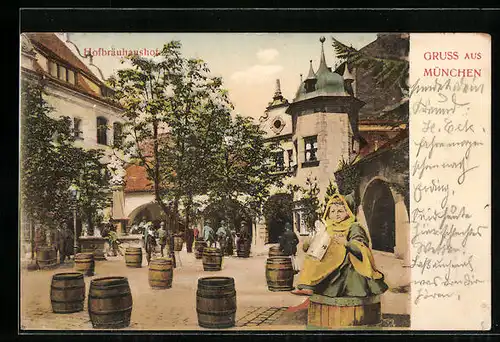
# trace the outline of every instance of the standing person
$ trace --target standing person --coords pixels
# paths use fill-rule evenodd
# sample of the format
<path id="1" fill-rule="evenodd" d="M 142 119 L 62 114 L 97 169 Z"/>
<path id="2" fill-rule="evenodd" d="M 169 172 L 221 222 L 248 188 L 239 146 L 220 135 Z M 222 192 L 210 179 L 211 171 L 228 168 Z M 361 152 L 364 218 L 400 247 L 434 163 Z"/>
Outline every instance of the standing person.
<path id="1" fill-rule="evenodd" d="M 198 228 L 199 227 L 195 227 L 193 230 L 193 235 L 195 240 L 197 240 L 200 234 L 200 232 Z"/>
<path id="2" fill-rule="evenodd" d="M 287 222 L 285 224 L 285 232 L 280 236 L 279 241 L 279 248 L 285 255 L 290 256 L 295 273 L 299 273 L 299 269 L 296 262 L 295 256 L 297 251 L 297 247 L 299 240 L 296 234 L 292 229 L 291 223 Z"/>
<path id="3" fill-rule="evenodd" d="M 224 220 L 222 220 L 216 234 L 218 243 L 219 243 L 219 247 L 221 250 L 222 255 L 226 254 L 225 251 L 227 234 Z"/>
<path id="4" fill-rule="evenodd" d="M 247 230 L 246 224 L 243 220 L 240 225 L 239 235 L 238 238 L 237 242 L 237 246 L 247 245 L 250 244 L 251 240 Z M 242 247 L 238 247 L 238 249 L 242 249 Z"/>
<path id="5" fill-rule="evenodd" d="M 192 253 L 192 250 L 194 238 L 194 233 L 192 228 L 188 227 L 186 229 L 186 249 L 187 253 Z"/>
<path id="6" fill-rule="evenodd" d="M 166 245 L 167 241 L 167 233 L 165 229 L 165 224 L 166 223 L 162 222 L 160 223 L 160 227 L 158 231 L 158 240 L 160 247 L 161 253 L 161 257 L 164 257 L 164 253 L 163 251 Z"/>
<path id="7" fill-rule="evenodd" d="M 215 244 L 215 234 L 213 230 L 209 225 L 205 225 L 203 229 L 203 238 L 205 242 L 206 242 L 208 247 L 212 247 L 213 244 Z"/>

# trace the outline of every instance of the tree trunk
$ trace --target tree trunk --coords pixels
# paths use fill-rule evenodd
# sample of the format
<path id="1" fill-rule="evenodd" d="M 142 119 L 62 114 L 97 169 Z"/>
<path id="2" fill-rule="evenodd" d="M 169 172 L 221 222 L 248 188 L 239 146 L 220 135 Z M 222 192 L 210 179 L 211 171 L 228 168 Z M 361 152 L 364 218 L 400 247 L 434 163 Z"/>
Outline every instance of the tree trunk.
<path id="1" fill-rule="evenodd" d="M 31 259 L 34 260 L 35 258 L 35 226 L 32 219 L 30 219 L 30 234 L 31 252 Z"/>
<path id="2" fill-rule="evenodd" d="M 190 214 L 192 203 L 192 196 L 189 196 L 186 207 L 186 211 L 185 228 L 184 240 L 186 241 L 186 249 L 188 253 L 192 253 L 193 235 L 192 231 L 189 229 L 190 223 Z"/>

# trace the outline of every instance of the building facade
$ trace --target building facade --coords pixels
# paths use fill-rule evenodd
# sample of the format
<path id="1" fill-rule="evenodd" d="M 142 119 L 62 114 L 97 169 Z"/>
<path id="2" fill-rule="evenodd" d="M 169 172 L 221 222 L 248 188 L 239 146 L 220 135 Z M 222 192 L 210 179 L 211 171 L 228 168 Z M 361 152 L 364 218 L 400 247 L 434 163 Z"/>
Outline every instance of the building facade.
<path id="1" fill-rule="evenodd" d="M 122 110 L 120 106 L 108 98 L 112 90 L 88 68 L 62 40 L 55 33 L 22 33 L 21 39 L 20 79 L 43 84 L 45 92 L 44 98 L 54 110 L 51 114 L 55 117 L 68 116 L 72 122 L 77 146 L 89 149 L 100 149 L 105 151 L 105 159 L 107 160 L 114 144 L 119 144 L 123 136 L 122 126 L 124 121 L 120 114 Z M 21 219 L 23 240 L 29 241 L 31 230 L 27 227 L 27 223 Z M 81 230 L 81 225 L 79 221 L 77 230 Z"/>
<path id="2" fill-rule="evenodd" d="M 276 151 L 277 172 L 284 172 L 286 184 L 306 186 L 309 180 L 315 182 L 319 189 L 318 198 L 322 201 L 330 181 L 337 182 L 342 193 L 355 193 L 358 219 L 367 226 L 372 236 L 374 249 L 390 253 L 401 259 L 407 259 L 409 230 L 408 217 L 408 185 L 403 171 L 408 169 L 408 129 L 407 125 L 408 101 L 402 88 L 381 86 L 374 81 L 374 74 L 343 62 L 333 70 L 327 65 L 323 46 L 325 39 L 321 36 L 321 52 L 319 66 L 315 72 L 311 61 L 307 78 L 301 80 L 294 99 L 290 102 L 282 96 L 278 79 L 274 97 L 259 120 L 261 128 L 265 131 L 268 141 L 277 141 L 281 145 Z M 310 234 L 306 226 L 301 205 L 300 193 L 294 192 L 293 209 L 289 216 L 280 220 L 280 225 L 263 216 L 257 224 L 257 243 L 277 243 L 277 238 L 283 231 L 283 221 L 293 222 L 293 226 L 301 241 Z M 406 58 L 408 54 L 408 36 L 380 34 L 375 41 L 362 48 L 360 52 L 376 57 Z M 277 196 L 288 196 L 285 188 L 273 190 L 271 201 Z M 346 186 L 349 173 L 356 175 L 356 186 Z M 395 167 L 393 160 L 400 162 Z"/>

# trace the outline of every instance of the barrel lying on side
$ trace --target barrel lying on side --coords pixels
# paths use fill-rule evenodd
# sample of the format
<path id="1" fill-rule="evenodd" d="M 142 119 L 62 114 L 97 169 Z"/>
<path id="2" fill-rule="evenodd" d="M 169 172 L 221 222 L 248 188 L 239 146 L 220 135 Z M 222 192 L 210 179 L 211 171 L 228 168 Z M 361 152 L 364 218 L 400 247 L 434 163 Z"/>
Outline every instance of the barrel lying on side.
<path id="1" fill-rule="evenodd" d="M 50 269 L 56 267 L 57 263 L 57 252 L 54 246 L 41 246 L 36 249 L 36 261 L 40 269 Z"/>
<path id="2" fill-rule="evenodd" d="M 50 295 L 52 308 L 54 313 L 71 313 L 83 311 L 85 295 L 85 286 L 83 274 L 79 272 L 70 272 L 66 273 L 59 273 L 52 276 L 51 289 Z"/>
<path id="3" fill-rule="evenodd" d="M 294 273 L 290 257 L 272 257 L 267 259 L 266 266 L 266 279 L 269 291 L 289 291 L 294 289 L 293 285 Z"/>
<path id="4" fill-rule="evenodd" d="M 207 243 L 202 239 L 200 240 L 196 240 L 195 243 L 194 247 L 195 251 L 195 258 L 197 259 L 201 259 L 202 257 L 203 250 L 207 245 Z"/>
<path id="5" fill-rule="evenodd" d="M 198 280 L 198 284 L 196 302 L 196 307 L 199 326 L 207 328 L 227 328 L 235 326 L 236 304 L 236 292 L 233 278 L 229 277 L 206 277 Z"/>
<path id="6" fill-rule="evenodd" d="M 75 255 L 74 264 L 74 270 L 82 273 L 87 276 L 93 276 L 94 274 L 95 268 L 95 264 L 93 256 L 93 253 L 79 253 Z"/>
<path id="7" fill-rule="evenodd" d="M 203 250 L 202 260 L 204 271 L 221 271 L 222 257 L 221 249 L 209 247 L 205 247 Z"/>
<path id="8" fill-rule="evenodd" d="M 127 327 L 130 323 L 132 308 L 132 297 L 127 277 L 105 277 L 101 278 L 93 279 L 90 284 L 88 300 L 88 310 L 91 321 L 94 328 L 107 328 L 114 329 Z"/>
<path id="9" fill-rule="evenodd" d="M 125 253 L 125 260 L 126 264 L 128 267 L 141 268 L 142 266 L 142 248 L 138 247 L 127 247 Z"/>
<path id="10" fill-rule="evenodd" d="M 150 261 L 149 270 L 148 276 L 149 284 L 152 288 L 161 288 L 159 289 L 171 288 L 172 284 L 173 276 L 173 264 L 172 259 L 168 258 L 163 258 L 161 259 L 155 259 Z"/>

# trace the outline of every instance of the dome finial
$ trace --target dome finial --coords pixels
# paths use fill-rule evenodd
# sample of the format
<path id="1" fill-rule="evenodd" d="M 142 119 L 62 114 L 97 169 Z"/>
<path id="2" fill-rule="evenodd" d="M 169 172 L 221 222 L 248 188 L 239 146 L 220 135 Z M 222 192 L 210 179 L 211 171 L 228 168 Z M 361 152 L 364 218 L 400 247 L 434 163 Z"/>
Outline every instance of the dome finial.
<path id="1" fill-rule="evenodd" d="M 318 68 L 317 74 L 324 73 L 322 72 L 328 71 L 328 66 L 327 68 L 326 61 L 324 51 L 324 43 L 326 39 L 323 35 L 321 38 L 320 36 L 321 48 L 320 64 Z"/>

